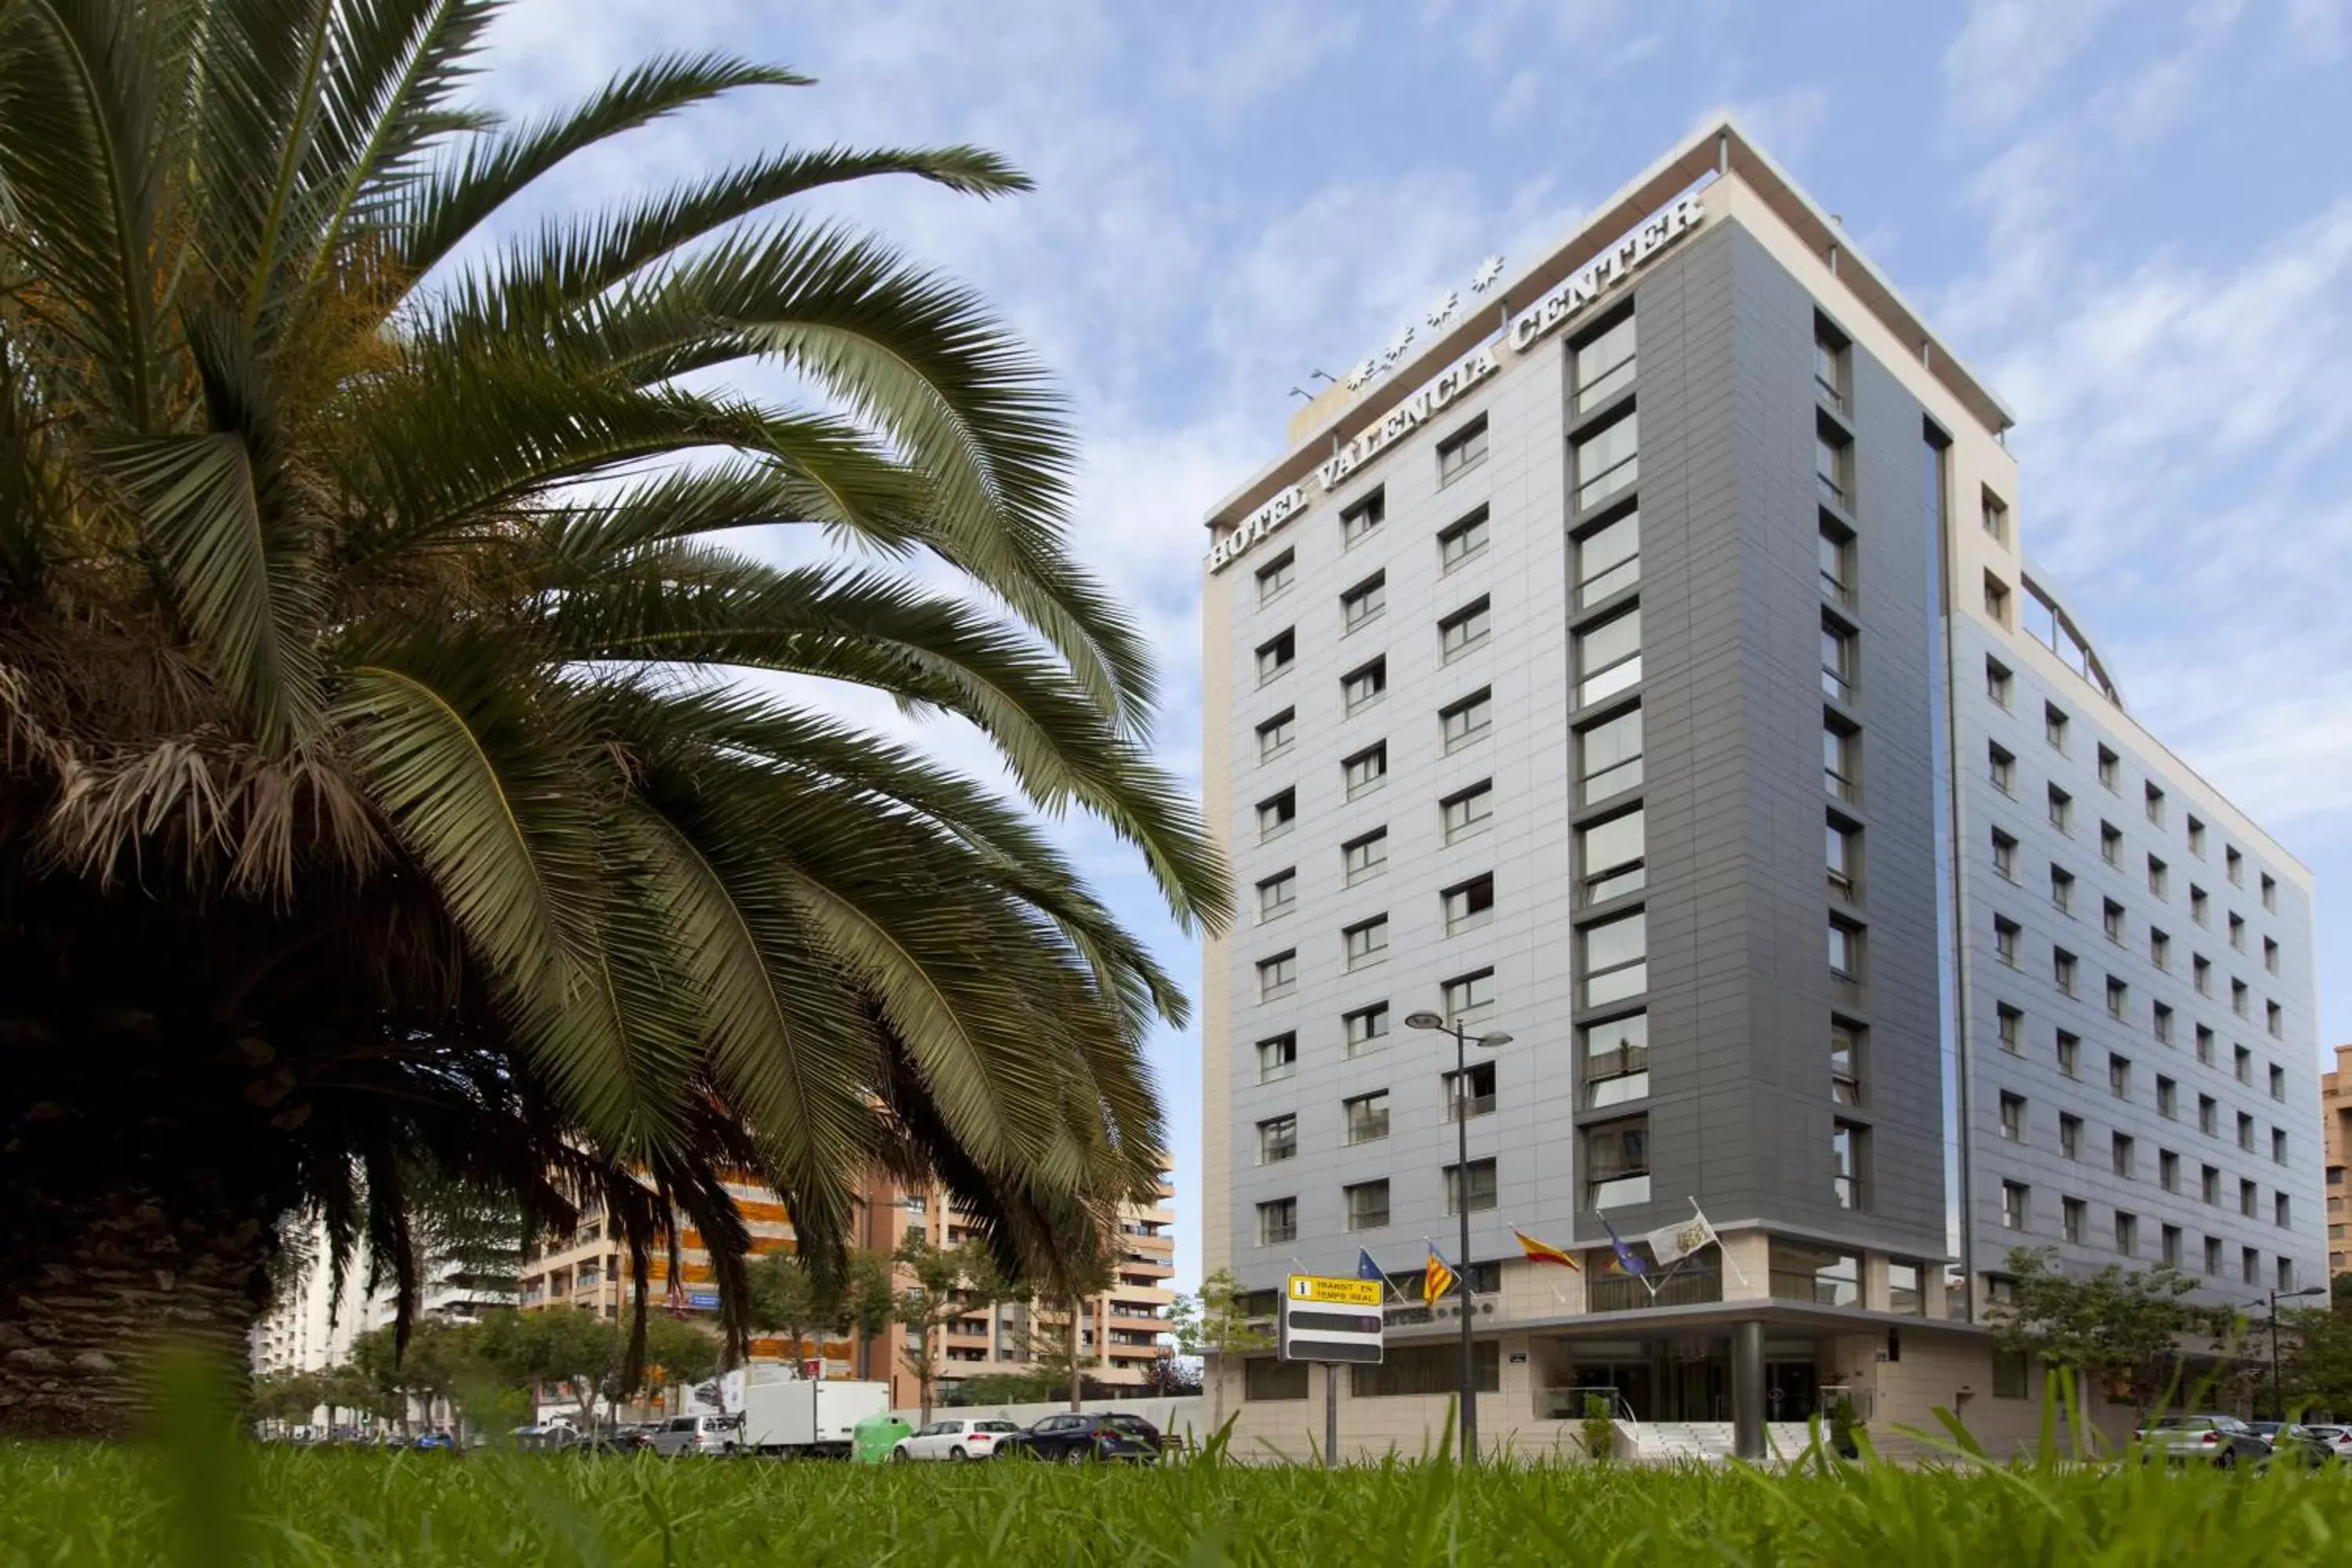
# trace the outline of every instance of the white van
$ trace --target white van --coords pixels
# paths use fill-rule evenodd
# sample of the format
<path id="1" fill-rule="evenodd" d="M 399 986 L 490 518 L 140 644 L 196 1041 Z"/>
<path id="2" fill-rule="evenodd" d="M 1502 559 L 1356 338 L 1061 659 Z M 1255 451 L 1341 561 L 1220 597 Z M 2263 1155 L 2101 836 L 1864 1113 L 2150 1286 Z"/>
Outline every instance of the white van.
<path id="1" fill-rule="evenodd" d="M 734 1455 L 740 1451 L 741 1443 L 740 1415 L 704 1414 L 672 1417 L 651 1436 L 653 1451 L 664 1459 L 692 1455 Z"/>

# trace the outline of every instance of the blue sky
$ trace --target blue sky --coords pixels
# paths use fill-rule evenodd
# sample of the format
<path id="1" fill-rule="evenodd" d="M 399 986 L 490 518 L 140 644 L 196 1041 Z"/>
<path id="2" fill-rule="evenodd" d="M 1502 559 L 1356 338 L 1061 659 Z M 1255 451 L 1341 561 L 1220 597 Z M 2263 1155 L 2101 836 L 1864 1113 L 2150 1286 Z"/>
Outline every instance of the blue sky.
<path id="1" fill-rule="evenodd" d="M 1729 107 L 2019 414 L 2022 540 L 2081 608 L 2137 717 L 2312 867 L 2319 884 L 2322 1042 L 2352 1039 L 2352 814 L 2341 803 L 2352 757 L 2352 2 L 2335 0 L 2194 4 L 2065 0 L 1893 5 L 1872 0 L 1425 0 L 1417 4 L 761 3 L 521 0 L 497 30 L 483 96 L 520 112 L 573 98 L 614 69 L 662 49 L 719 47 L 801 68 L 820 86 L 758 95 L 650 132 L 558 183 L 551 198 L 574 205 L 786 143 L 974 142 L 1000 150 L 1038 179 L 1034 195 L 987 205 L 904 181 L 831 196 L 827 204 L 981 288 L 1064 381 L 1085 446 L 1076 548 L 1138 610 L 1162 652 L 1166 764 L 1197 778 L 1198 596 L 1204 510 L 1278 451 L 1292 386 L 1364 354 L 1491 251 L 1525 262 L 1711 113 Z M 1197 952 L 1167 921 L 1139 867 L 1105 836 L 1074 825 L 1068 837 L 1097 882 L 1181 975 L 1198 975 Z M 1179 1154 L 1181 1273 L 1198 1274 L 1198 1069 L 1192 1041 L 1155 1043 Z M 986 770 L 975 736 L 936 724 L 919 737 L 946 757 Z M 898 733 L 908 721 L 859 694 L 827 694 L 841 710 Z"/>

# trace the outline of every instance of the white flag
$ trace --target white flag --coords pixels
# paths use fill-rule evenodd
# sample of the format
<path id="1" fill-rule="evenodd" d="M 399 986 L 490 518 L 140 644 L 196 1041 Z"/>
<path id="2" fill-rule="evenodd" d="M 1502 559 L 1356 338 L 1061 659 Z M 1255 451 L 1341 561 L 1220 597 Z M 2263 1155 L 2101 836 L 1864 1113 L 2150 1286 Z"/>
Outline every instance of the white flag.
<path id="1" fill-rule="evenodd" d="M 1659 1265 L 1670 1265 L 1717 1240 L 1717 1234 L 1703 1214 L 1695 1206 L 1694 1217 L 1690 1220 L 1648 1232 L 1645 1237 Z"/>

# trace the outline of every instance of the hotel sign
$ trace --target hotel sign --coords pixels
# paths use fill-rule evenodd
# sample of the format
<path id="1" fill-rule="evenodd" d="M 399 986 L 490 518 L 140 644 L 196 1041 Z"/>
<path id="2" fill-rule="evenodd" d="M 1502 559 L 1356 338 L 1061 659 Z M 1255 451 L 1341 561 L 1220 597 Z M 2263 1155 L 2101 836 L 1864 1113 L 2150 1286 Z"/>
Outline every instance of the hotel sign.
<path id="1" fill-rule="evenodd" d="M 1343 444 L 1316 469 L 1316 489 L 1326 493 L 1341 484 L 1389 446 L 1500 369 L 1501 352 L 1527 354 L 1577 317 L 1591 304 L 1702 221 L 1704 186 L 1681 195 L 1642 222 L 1576 273 L 1514 318 L 1506 332 L 1472 352 Z M 1218 541 L 1207 556 L 1207 568 L 1213 574 L 1286 523 L 1309 503 L 1306 486 L 1293 484 L 1253 513 Z"/>

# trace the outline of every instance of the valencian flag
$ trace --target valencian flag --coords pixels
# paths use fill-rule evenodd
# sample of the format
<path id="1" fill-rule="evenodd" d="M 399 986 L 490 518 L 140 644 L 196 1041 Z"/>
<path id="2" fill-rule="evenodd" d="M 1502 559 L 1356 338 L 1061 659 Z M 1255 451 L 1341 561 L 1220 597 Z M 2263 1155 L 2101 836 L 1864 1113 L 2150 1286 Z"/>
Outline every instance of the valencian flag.
<path id="1" fill-rule="evenodd" d="M 1434 1248 L 1433 1245 L 1429 1245 L 1424 1279 L 1424 1300 L 1433 1303 L 1454 1286 L 1458 1278 Z"/>
<path id="2" fill-rule="evenodd" d="M 1610 1237 L 1615 1260 L 1605 1271 L 1613 1274 L 1642 1276 L 1647 1274 L 1647 1267 L 1639 1257 L 1633 1252 L 1627 1243 L 1614 1231 L 1613 1226 L 1604 1218 L 1603 1222 Z"/>
<path id="3" fill-rule="evenodd" d="M 1567 1251 L 1533 1238 L 1524 1232 L 1514 1228 L 1513 1235 L 1522 1248 L 1525 1258 L 1531 1262 L 1566 1266 L 1572 1271 L 1581 1271 L 1576 1259 Z"/>

